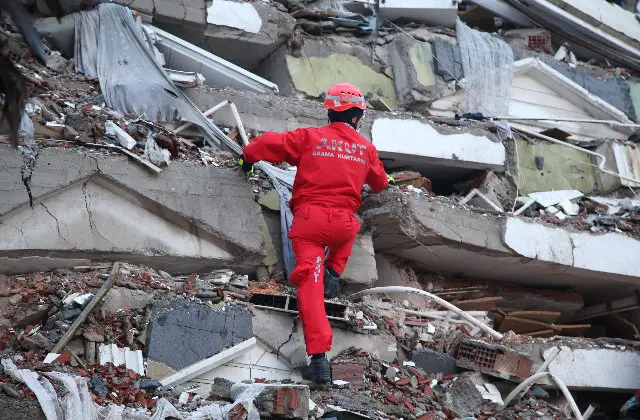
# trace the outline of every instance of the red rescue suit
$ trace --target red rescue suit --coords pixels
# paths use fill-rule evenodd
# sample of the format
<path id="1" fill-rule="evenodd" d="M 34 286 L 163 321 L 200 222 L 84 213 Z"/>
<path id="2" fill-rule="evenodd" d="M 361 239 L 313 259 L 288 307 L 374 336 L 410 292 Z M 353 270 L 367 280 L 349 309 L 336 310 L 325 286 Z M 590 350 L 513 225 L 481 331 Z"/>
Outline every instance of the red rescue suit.
<path id="1" fill-rule="evenodd" d="M 331 349 L 332 333 L 324 308 L 324 267 L 325 247 L 330 247 L 326 265 L 341 275 L 351 254 L 353 243 L 360 226 L 354 215 L 361 203 L 361 191 L 364 184 L 368 184 L 374 192 L 379 192 L 388 186 L 387 176 L 374 146 L 349 125 L 342 123 L 333 123 L 324 127 L 300 129 L 284 133 L 267 133 L 254 139 L 244 150 L 245 162 L 257 162 L 261 160 L 272 162 L 284 161 L 297 167 L 290 205 L 294 218 L 289 235 L 296 260 L 296 266 L 290 277 L 291 282 L 298 287 L 298 305 L 308 354 L 326 353 Z"/>

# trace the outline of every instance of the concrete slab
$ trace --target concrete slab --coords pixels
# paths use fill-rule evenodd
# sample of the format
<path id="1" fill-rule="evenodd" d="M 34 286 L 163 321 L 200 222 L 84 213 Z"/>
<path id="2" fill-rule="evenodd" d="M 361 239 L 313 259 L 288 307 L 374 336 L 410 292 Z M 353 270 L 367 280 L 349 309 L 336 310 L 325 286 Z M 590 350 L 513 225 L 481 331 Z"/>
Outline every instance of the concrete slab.
<path id="1" fill-rule="evenodd" d="M 443 201 L 408 195 L 392 191 L 386 191 L 379 195 L 368 198 L 364 204 L 364 218 L 373 229 L 375 251 L 390 253 L 416 263 L 427 270 L 443 274 L 516 282 L 528 285 L 573 286 L 587 297 L 603 298 L 624 296 L 640 284 L 640 270 L 635 262 L 640 249 L 640 241 L 621 234 L 596 235 L 586 232 L 571 232 L 560 227 L 545 226 L 515 218 L 493 217 L 472 212 Z"/>
<path id="2" fill-rule="evenodd" d="M 22 159 L 15 150 L 2 146 L 0 153 L 0 189 L 4 197 L 0 205 L 0 270 L 7 272 L 33 271 L 33 262 L 51 268 L 70 266 L 80 260 L 121 260 L 133 263 L 144 263 L 169 272 L 208 270 L 230 265 L 249 272 L 259 265 L 264 257 L 262 232 L 257 217 L 259 210 L 248 184 L 233 171 L 201 167 L 175 162 L 157 176 L 124 157 L 75 150 L 53 149 L 41 150 L 30 184 L 34 202 L 32 209 L 20 173 Z M 220 198 L 234 196 L 232 202 Z"/>
<path id="3" fill-rule="evenodd" d="M 177 300 L 165 308 L 158 310 L 152 317 L 149 323 L 148 338 L 146 348 L 148 359 L 165 364 L 175 370 L 179 370 L 216 354 L 225 349 L 241 343 L 253 337 L 253 331 L 251 314 L 244 307 L 233 305 L 228 305 L 216 310 L 204 305 L 198 305 L 190 302 Z M 166 343 L 173 343 L 169 347 Z"/>
<path id="4" fill-rule="evenodd" d="M 239 353 L 238 357 L 219 366 L 190 380 L 185 383 L 186 388 L 192 385 L 198 386 L 197 392 L 205 398 L 211 394 L 212 387 L 211 384 L 217 382 L 216 379 L 224 378 L 235 383 L 239 383 L 245 381 L 253 381 L 257 379 L 265 379 L 271 381 L 283 381 L 287 380 L 298 381 L 302 380 L 301 376 L 269 350 L 261 343 L 256 343 L 240 354 Z"/>
<path id="5" fill-rule="evenodd" d="M 446 95 L 447 87 L 443 79 L 436 75 L 434 69 L 434 61 L 432 45 L 428 42 L 420 42 L 409 36 L 399 36 L 388 46 L 390 62 L 393 68 L 395 88 L 399 105 L 413 109 L 425 109 L 433 101 Z"/>
<path id="6" fill-rule="evenodd" d="M 416 274 L 412 268 L 395 261 L 393 257 L 378 252 L 375 256 L 376 267 L 378 274 L 378 280 L 373 287 L 394 286 L 402 286 L 423 289 L 418 281 Z M 398 304 L 407 299 L 415 309 L 422 309 L 428 307 L 430 300 L 423 296 L 413 293 L 394 293 L 390 295 Z"/>
<path id="7" fill-rule="evenodd" d="M 503 171 L 506 157 L 505 147 L 501 143 L 492 141 L 487 136 L 480 136 L 469 133 L 444 135 L 440 133 L 431 126 L 420 121 L 416 120 L 390 119 L 384 118 L 375 121 L 372 128 L 372 139 L 377 149 L 381 159 L 393 160 L 393 166 L 409 166 L 428 176 L 420 167 L 426 163 L 437 165 L 469 169 L 491 169 L 497 171 Z"/>
<path id="8" fill-rule="evenodd" d="M 555 5 L 580 19 L 636 48 L 640 48 L 640 26 L 637 21 L 633 12 L 624 9 L 618 5 L 609 3 L 605 1 L 599 1 L 584 3 L 579 0 L 549 0 Z"/>
<path id="9" fill-rule="evenodd" d="M 596 151 L 604 156 L 606 160 L 604 167 L 610 171 L 631 179 L 640 179 L 640 150 L 634 145 L 615 142 L 604 142 Z M 600 192 L 607 194 L 612 192 L 622 187 L 627 187 L 636 188 L 640 187 L 640 183 L 631 181 L 598 171 L 596 173 L 601 184 Z"/>
<path id="10" fill-rule="evenodd" d="M 634 351 L 615 349 L 566 349 L 549 365 L 549 372 L 558 376 L 569 389 L 594 390 L 610 390 L 636 392 L 640 387 L 640 378 L 637 373 L 640 365 L 640 354 Z M 547 350 L 544 357 L 548 357 L 549 350 Z"/>
<path id="11" fill-rule="evenodd" d="M 586 339 L 573 339 L 564 337 L 551 341 L 541 339 L 523 343 L 508 343 L 509 347 L 520 352 L 526 352 L 533 361 L 532 371 L 534 371 L 559 347 L 561 351 L 548 367 L 548 371 L 559 377 L 570 390 L 621 392 L 634 392 L 640 389 L 640 377 L 637 373 L 640 362 L 640 354 L 631 347 L 622 345 L 606 344 Z M 543 379 L 539 384 L 550 385 L 547 379 Z"/>
<path id="12" fill-rule="evenodd" d="M 296 368 L 307 364 L 307 356 L 305 350 L 304 338 L 299 321 L 292 316 L 274 311 L 253 309 L 253 322 L 256 338 L 268 348 L 273 351 L 289 365 Z M 380 359 L 391 362 L 396 358 L 397 346 L 395 337 L 387 334 L 355 334 L 351 331 L 345 330 L 334 324 L 332 328 L 333 336 L 333 344 L 328 356 L 330 358 L 353 346 L 360 348 Z"/>
<path id="13" fill-rule="evenodd" d="M 204 111 L 216 105 L 225 100 L 231 100 L 236 105 L 246 130 L 250 133 L 263 133 L 268 131 L 283 132 L 311 126 L 319 127 L 327 124 L 327 113 L 320 100 L 313 100 L 294 97 L 281 96 L 229 89 L 213 89 L 206 87 L 198 87 L 184 91 L 191 101 Z M 392 118 L 398 119 L 400 115 L 409 117 L 416 114 L 408 114 L 376 111 L 372 109 L 367 109 L 366 117 L 363 122 L 360 134 L 368 140 L 372 141 L 372 124 L 379 119 Z M 459 122 L 460 127 L 448 127 L 436 124 L 432 126 L 441 135 L 456 134 L 460 133 L 459 128 L 474 133 L 479 136 L 493 138 L 493 134 L 477 122 Z M 215 123 L 222 127 L 235 127 L 235 121 L 231 112 L 227 107 L 213 114 L 212 118 Z M 438 165 L 437 172 L 442 172 L 445 168 Z M 428 120 L 419 120 L 428 125 Z"/>
<path id="14" fill-rule="evenodd" d="M 431 26 L 436 26 L 455 27 L 458 12 L 457 3 L 447 0 L 388 0 L 380 5 L 380 15 L 391 20 L 406 19 L 416 22 L 425 23 Z"/>
<path id="15" fill-rule="evenodd" d="M 106 294 L 100 304 L 102 309 L 110 313 L 115 313 L 120 310 L 141 309 L 152 303 L 154 297 L 152 294 L 142 290 L 134 290 L 127 288 L 115 286 Z"/>
<path id="16" fill-rule="evenodd" d="M 293 33 L 295 21 L 289 14 L 281 12 L 276 8 L 263 2 L 243 3 L 221 0 L 210 2 L 208 10 L 204 0 L 182 0 L 178 3 L 170 2 L 171 6 L 160 3 L 162 7 L 158 9 L 158 2 L 170 3 L 163 0 L 155 0 L 156 6 L 153 21 L 154 25 L 172 34 L 182 38 L 222 58 L 249 71 L 253 71 L 263 59 L 267 57 L 286 41 Z"/>
<path id="17" fill-rule="evenodd" d="M 372 285 L 378 278 L 378 274 L 376 268 L 375 254 L 371 232 L 364 232 L 357 235 L 350 257 L 343 273 L 341 276 L 342 280 L 352 286 L 359 286 L 364 287 Z"/>
<path id="18" fill-rule="evenodd" d="M 612 120 L 628 124 L 632 122 L 622 110 L 598 96 L 600 92 L 590 87 L 586 88 L 544 61 L 535 57 L 528 57 L 515 62 L 508 115 L 512 117 L 525 118 L 570 118 Z M 625 138 L 633 133 L 630 128 L 623 126 L 611 127 L 604 124 L 591 124 L 587 127 L 570 122 L 562 122 L 547 120 L 515 120 L 511 122 L 514 127 L 528 129 L 540 132 L 550 129 L 559 129 L 570 134 L 573 139 L 580 141 L 608 138 Z M 464 102 L 464 89 L 460 89 L 455 94 L 432 103 L 430 112 L 434 115 L 451 116 L 462 109 Z M 625 96 L 629 96 L 628 87 Z"/>

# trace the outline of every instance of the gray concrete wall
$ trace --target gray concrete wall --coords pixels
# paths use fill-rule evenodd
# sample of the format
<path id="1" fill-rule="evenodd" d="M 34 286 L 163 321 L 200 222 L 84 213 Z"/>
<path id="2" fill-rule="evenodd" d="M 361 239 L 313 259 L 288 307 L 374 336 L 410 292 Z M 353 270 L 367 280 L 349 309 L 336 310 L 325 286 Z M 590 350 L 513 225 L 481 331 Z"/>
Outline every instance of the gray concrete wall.
<path id="1" fill-rule="evenodd" d="M 127 158 L 83 149 L 41 149 L 30 183 L 33 200 L 33 209 L 19 170 L 23 160 L 17 151 L 6 146 L 0 148 L 0 244 L 0 272 L 33 271 L 36 266 L 42 269 L 75 264 L 84 260 L 121 260 L 148 264 L 167 271 L 196 271 L 231 265 L 241 270 L 252 271 L 264 259 L 263 236 L 258 220 L 259 207 L 254 201 L 252 191 L 242 176 L 232 170 L 212 167 L 206 168 L 191 163 L 173 162 L 160 174 L 156 175 Z"/>

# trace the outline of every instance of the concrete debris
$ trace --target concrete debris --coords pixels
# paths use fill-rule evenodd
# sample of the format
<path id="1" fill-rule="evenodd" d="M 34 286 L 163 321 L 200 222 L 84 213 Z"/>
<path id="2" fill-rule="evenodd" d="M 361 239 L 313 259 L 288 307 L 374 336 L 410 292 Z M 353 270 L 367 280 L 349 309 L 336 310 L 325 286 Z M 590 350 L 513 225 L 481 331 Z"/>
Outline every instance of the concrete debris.
<path id="1" fill-rule="evenodd" d="M 168 302 L 168 307 L 155 311 L 150 320 L 146 346 L 148 358 L 157 362 L 164 363 L 173 368 L 179 370 L 216 354 L 224 349 L 238 344 L 253 337 L 251 314 L 245 308 L 238 306 L 225 306 L 215 309 L 185 301 Z M 175 346 L 169 347 L 165 346 L 167 342 L 173 342 Z"/>
<path id="2" fill-rule="evenodd" d="M 47 65 L 35 61 L 9 19 L 1 21 L 0 42 L 25 81 L 25 120 L 32 121 L 38 153 L 28 176 L 16 151 L 0 144 L 0 301 L 0 412 L 12 418 L 33 418 L 77 405 L 107 418 L 227 418 L 481 420 L 526 418 L 569 419 L 566 403 L 555 398 L 554 383 L 543 381 L 506 407 L 501 396 L 536 372 L 547 371 L 563 381 L 583 409 L 600 404 L 598 415 L 614 418 L 629 393 L 638 391 L 640 299 L 632 293 L 640 275 L 636 261 L 640 243 L 640 203 L 635 194 L 640 172 L 636 118 L 640 112 L 640 25 L 633 15 L 603 1 L 533 0 L 527 5 L 499 0 L 346 2 L 285 0 L 255 2 L 215 1 L 115 0 L 133 11 L 150 52 L 149 63 L 140 66 L 122 57 L 112 62 L 138 73 L 157 71 L 169 87 L 160 93 L 182 98 L 197 115 L 152 115 L 108 108 L 110 87 L 74 72 L 91 67 L 92 55 L 75 48 L 76 38 L 98 39 L 80 6 L 63 5 L 62 16 L 38 20 L 38 32 L 47 38 Z M 241 146 L 260 133 L 323 125 L 327 118 L 321 101 L 329 85 L 345 81 L 361 87 L 369 108 L 359 133 L 374 144 L 394 184 L 377 196 L 365 187 L 358 217 L 361 227 L 342 277 L 341 295 L 324 303 L 334 333 L 330 352 L 332 382 L 323 387 L 303 386 L 300 368 L 307 363 L 295 289 L 287 282 L 284 261 L 281 199 L 268 173 L 259 167 L 246 179 L 235 170 Z M 487 33 L 516 58 L 510 96 L 488 90 L 484 104 L 462 103 L 474 85 L 455 30 L 458 19 Z M 356 300 L 347 297 L 367 287 L 401 286 L 426 291 L 460 308 L 464 313 L 443 310 L 428 297 L 406 291 Z M 510 109 L 501 117 L 482 108 L 497 100 Z M 32 6 L 43 16 L 58 15 L 47 1 Z M 280 162 L 276 167 L 292 178 L 296 167 Z M 232 107 L 213 113 L 200 110 L 233 103 Z M 0 143 L 7 143 L 7 127 L 0 123 Z M 596 394 L 602 390 L 613 397 L 604 405 Z M 622 408 L 625 415 L 638 403 L 636 396 Z M 485 338 L 486 327 L 501 332 Z"/>

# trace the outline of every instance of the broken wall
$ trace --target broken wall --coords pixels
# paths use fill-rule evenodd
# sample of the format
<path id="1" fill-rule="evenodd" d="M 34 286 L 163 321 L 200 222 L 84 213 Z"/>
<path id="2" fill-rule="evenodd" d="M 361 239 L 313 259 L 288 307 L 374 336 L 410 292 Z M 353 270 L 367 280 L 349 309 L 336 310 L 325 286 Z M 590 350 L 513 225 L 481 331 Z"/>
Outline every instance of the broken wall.
<path id="1" fill-rule="evenodd" d="M 384 66 L 377 62 L 371 63 L 371 49 L 357 39 L 343 38 L 335 36 L 319 37 L 303 36 L 301 40 L 299 49 L 294 49 L 288 46 L 283 46 L 266 60 L 257 71 L 260 75 L 278 84 L 282 94 L 291 96 L 297 93 L 311 97 L 320 98 L 334 84 L 344 82 L 357 85 L 364 94 L 371 93 L 374 99 L 382 99 L 392 110 L 398 107 L 392 69 Z"/>
<path id="2" fill-rule="evenodd" d="M 568 64 L 554 60 L 551 56 L 517 48 L 513 48 L 514 60 L 519 60 L 530 57 L 536 57 L 577 84 L 624 112 L 631 120 L 636 120 L 636 113 L 629 86 L 627 82 L 621 79 L 592 74 L 583 68 L 572 68 Z M 436 74 L 442 77 L 446 81 L 451 81 L 455 78 L 459 80 L 464 78 L 461 55 L 459 46 L 452 42 L 437 38 L 432 41 L 434 53 L 436 60 L 435 68 Z"/>
<path id="3" fill-rule="evenodd" d="M 599 172 L 593 165 L 594 161 L 593 156 L 584 152 L 560 145 L 543 142 L 532 143 L 525 140 L 517 140 L 517 146 L 520 194 L 527 194 L 540 191 L 569 190 L 575 189 L 587 194 L 601 191 Z"/>
<path id="4" fill-rule="evenodd" d="M 401 34 L 387 45 L 389 57 L 389 62 L 393 68 L 394 80 L 397 96 L 398 104 L 406 108 L 424 108 L 434 100 L 443 96 L 448 92 L 448 87 L 442 78 L 436 75 L 434 68 L 433 48 L 431 42 L 421 42 L 410 36 Z"/>

